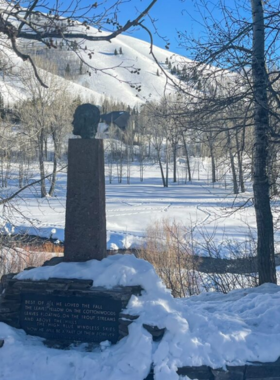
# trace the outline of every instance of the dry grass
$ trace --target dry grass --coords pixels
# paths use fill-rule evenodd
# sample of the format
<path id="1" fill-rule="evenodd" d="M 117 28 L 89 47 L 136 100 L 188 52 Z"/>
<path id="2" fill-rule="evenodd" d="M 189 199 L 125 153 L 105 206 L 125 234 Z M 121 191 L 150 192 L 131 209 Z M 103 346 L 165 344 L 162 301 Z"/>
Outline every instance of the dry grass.
<path id="1" fill-rule="evenodd" d="M 11 247 L 3 246 L 0 249 L 0 279 L 3 274 L 13 273 L 17 273 L 29 267 L 37 267 L 43 265 L 44 262 L 50 259 L 55 256 L 63 256 L 63 247 L 54 244 L 50 242 L 43 242 L 45 243 L 35 246 L 34 244 L 28 245 L 14 244 Z"/>
<path id="2" fill-rule="evenodd" d="M 190 246 L 186 241 L 186 230 L 179 224 L 174 221 L 163 220 L 155 223 L 147 229 L 146 245 L 139 251 L 138 256 L 150 262 L 167 287 L 171 290 L 174 297 L 184 297 L 188 295 L 199 294 L 198 277 L 197 279 L 195 264 Z"/>

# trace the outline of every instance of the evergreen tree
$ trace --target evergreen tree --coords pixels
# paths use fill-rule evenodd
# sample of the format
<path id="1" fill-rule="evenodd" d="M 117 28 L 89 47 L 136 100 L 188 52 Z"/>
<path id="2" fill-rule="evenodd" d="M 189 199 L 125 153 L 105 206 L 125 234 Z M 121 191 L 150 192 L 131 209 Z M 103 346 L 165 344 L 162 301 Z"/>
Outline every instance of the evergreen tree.
<path id="1" fill-rule="evenodd" d="M 172 66 L 171 67 L 171 62 L 169 60 L 168 65 L 168 69 L 171 70 Z"/>
<path id="2" fill-rule="evenodd" d="M 69 63 L 67 63 L 65 70 L 65 76 L 68 77 L 70 76 L 71 71 Z"/>
<path id="3" fill-rule="evenodd" d="M 172 69 L 171 70 L 171 74 L 176 74 L 177 73 L 175 65 L 174 65 Z"/>
<path id="4" fill-rule="evenodd" d="M 114 51 L 114 55 L 118 55 L 118 52 L 116 48 Z"/>
<path id="5" fill-rule="evenodd" d="M 0 115 L 3 120 L 5 117 L 5 113 L 4 102 L 2 94 L 0 92 Z"/>
<path id="6" fill-rule="evenodd" d="M 168 57 L 166 57 L 165 64 L 168 65 L 169 63 Z"/>
<path id="7" fill-rule="evenodd" d="M 187 69 L 186 65 L 184 65 L 181 72 L 181 79 L 183 80 L 187 80 Z"/>
<path id="8" fill-rule="evenodd" d="M 71 45 L 70 43 L 72 50 L 76 51 L 78 49 L 78 45 L 77 41 L 73 40 L 75 41 L 71 41 Z"/>
<path id="9" fill-rule="evenodd" d="M 156 75 L 159 76 L 160 76 L 159 70 L 157 68 L 157 72 Z"/>
<path id="10" fill-rule="evenodd" d="M 199 78 L 198 75 L 196 68 L 194 68 L 192 75 L 192 80 L 196 82 L 196 80 L 197 82 Z"/>
<path id="11" fill-rule="evenodd" d="M 119 54 L 122 55 L 123 53 L 121 46 L 119 49 Z"/>
<path id="12" fill-rule="evenodd" d="M 82 60 L 80 61 L 79 74 L 82 75 L 83 73 L 83 61 Z"/>

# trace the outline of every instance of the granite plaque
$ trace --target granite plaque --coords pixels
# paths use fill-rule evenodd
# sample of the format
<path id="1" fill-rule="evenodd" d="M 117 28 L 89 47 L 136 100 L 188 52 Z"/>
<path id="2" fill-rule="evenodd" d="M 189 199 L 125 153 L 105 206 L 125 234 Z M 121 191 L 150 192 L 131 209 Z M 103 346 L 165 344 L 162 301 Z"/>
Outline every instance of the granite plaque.
<path id="1" fill-rule="evenodd" d="M 31 293 L 22 293 L 20 320 L 20 327 L 24 329 L 28 334 L 42 337 L 51 340 L 59 340 L 77 342 L 99 342 L 108 340 L 115 344 L 119 337 L 119 325 L 118 321 L 121 308 L 121 301 L 112 299 L 107 297 L 101 297 L 95 296 L 91 297 L 83 296 L 76 297 L 55 295 L 42 295 Z"/>

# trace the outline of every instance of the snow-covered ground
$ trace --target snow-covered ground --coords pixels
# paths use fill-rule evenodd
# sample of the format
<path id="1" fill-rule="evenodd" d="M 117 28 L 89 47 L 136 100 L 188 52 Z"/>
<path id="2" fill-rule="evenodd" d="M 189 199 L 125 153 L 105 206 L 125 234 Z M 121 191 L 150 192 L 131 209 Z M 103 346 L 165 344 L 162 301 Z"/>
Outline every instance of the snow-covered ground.
<path id="1" fill-rule="evenodd" d="M 19 380 L 23 379 L 60 380 L 70 379 L 75 380 L 105 379 L 116 380 L 144 380 L 153 365 L 156 380 L 175 380 L 180 379 L 176 372 L 178 367 L 207 365 L 213 368 L 238 365 L 251 361 L 269 362 L 274 361 L 280 356 L 280 315 L 280 287 L 269 283 L 258 288 L 233 291 L 226 295 L 215 293 L 209 293 L 184 299 L 174 299 L 157 276 L 152 266 L 147 262 L 130 255 L 114 255 L 99 262 L 94 260 L 84 263 L 62 263 L 54 267 L 43 267 L 23 272 L 16 277 L 20 279 L 33 279 L 34 281 L 51 277 L 92 279 L 95 286 L 104 286 L 108 288 L 119 285 L 141 285 L 144 289 L 141 296 L 132 296 L 126 310 L 128 314 L 140 316 L 129 326 L 129 335 L 115 345 L 105 342 L 97 344 L 89 353 L 84 343 L 67 351 L 45 348 L 42 338 L 28 336 L 24 332 L 0 323 L 0 339 L 6 341 L 0 351 L 0 379 Z M 152 336 L 141 326 L 145 323 L 166 329 L 161 342 L 153 342 Z"/>
<path id="2" fill-rule="evenodd" d="M 104 286 L 110 288 L 117 285 L 141 285 L 144 290 L 141 296 L 132 296 L 126 311 L 139 317 L 129 328 L 129 336 L 112 346 L 107 342 L 99 343 L 89 353 L 85 343 L 66 351 L 44 347 L 42 338 L 29 336 L 0 322 L 0 336 L 5 342 L 0 351 L 0 379 L 19 380 L 23 379 L 60 380 L 68 379 L 75 380 L 105 379 L 116 380 L 144 380 L 153 365 L 156 380 L 178 380 L 177 368 L 184 366 L 199 366 L 204 364 L 215 368 L 243 364 L 250 361 L 271 362 L 280 357 L 280 317 L 280 286 L 266 284 L 258 288 L 235 290 L 226 295 L 215 293 L 206 293 L 188 298 L 175 299 L 162 283 L 149 263 L 133 256 L 116 254 L 100 262 L 92 261 L 85 263 L 63 263 L 53 267 L 44 267 L 24 272 L 17 277 L 37 280 L 52 277 L 93 279 L 95 286 Z M 255 234 L 254 210 L 250 201 L 251 193 L 250 182 L 246 184 L 248 192 L 236 197 L 231 192 L 229 177 L 214 186 L 210 182 L 210 162 L 192 157 L 191 162 L 193 181 L 189 183 L 184 182 L 184 165 L 179 163 L 179 182 L 163 189 L 158 164 L 145 164 L 144 182 L 140 182 L 138 163 L 133 164 L 130 169 L 130 184 L 119 183 L 115 176 L 111 185 L 106 177 L 107 247 L 112 248 L 137 247 L 143 243 L 147 228 L 163 218 L 180 222 L 188 229 L 192 229 L 195 238 L 199 240 L 201 230 L 211 235 L 214 230 L 215 243 L 220 244 L 229 239 L 244 242 L 250 233 Z M 5 231 L 26 232 L 64 240 L 65 197 L 66 193 L 66 173 L 60 173 L 55 196 L 41 199 L 38 187 L 28 189 L 12 202 L 11 206 L 5 208 Z M 161 342 L 153 342 L 151 335 L 143 328 L 143 324 L 155 325 L 166 330 Z M 246 208 L 241 207 L 245 202 Z"/>
<path id="3" fill-rule="evenodd" d="M 126 177 L 123 178 L 123 183 L 118 183 L 116 176 L 111 184 L 106 180 L 107 249 L 136 248 L 143 244 L 147 228 L 156 221 L 166 220 L 180 222 L 187 232 L 192 230 L 194 236 L 197 240 L 202 233 L 210 236 L 214 234 L 214 239 L 217 244 L 231 240 L 235 240 L 242 243 L 247 240 L 250 234 L 255 235 L 255 216 L 251 201 L 247 202 L 251 195 L 250 183 L 246 184 L 249 191 L 234 197 L 228 177 L 226 189 L 223 181 L 213 185 L 209 182 L 210 162 L 192 157 L 191 162 L 193 174 L 193 181 L 185 183 L 184 176 L 184 164 L 179 164 L 179 180 L 176 184 L 170 180 L 169 188 L 164 188 L 161 181 L 159 168 L 157 164 L 145 164 L 144 181 L 140 183 L 139 167 L 137 163 L 132 165 L 130 169 L 130 184 L 126 184 Z M 41 199 L 39 195 L 39 187 L 29 188 L 12 202 L 12 207 L 5 208 L 5 227 L 5 231 L 27 233 L 47 237 L 51 237 L 63 241 L 64 237 L 66 182 L 67 173 L 59 173 L 57 187 L 54 197 Z M 246 202 L 246 208 L 240 207 Z M 10 223 L 6 223 L 7 217 Z"/>

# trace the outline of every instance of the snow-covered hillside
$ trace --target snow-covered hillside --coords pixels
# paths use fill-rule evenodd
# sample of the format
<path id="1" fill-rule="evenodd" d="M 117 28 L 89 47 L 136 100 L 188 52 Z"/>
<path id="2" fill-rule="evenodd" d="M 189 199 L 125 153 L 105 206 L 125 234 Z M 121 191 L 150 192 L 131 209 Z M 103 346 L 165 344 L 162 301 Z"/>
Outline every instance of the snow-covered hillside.
<path id="1" fill-rule="evenodd" d="M 93 98 L 97 103 L 101 103 L 104 98 L 112 98 L 116 101 L 120 101 L 133 106 L 150 100 L 159 101 L 164 94 L 174 94 L 174 86 L 167 82 L 166 77 L 155 61 L 150 53 L 150 44 L 146 42 L 127 35 L 120 35 L 110 43 L 105 41 L 99 42 L 92 42 L 88 41 L 82 45 L 87 47 L 86 51 L 80 50 L 79 54 L 84 62 L 79 70 L 80 62 L 75 53 L 59 48 L 50 50 L 38 45 L 34 48 L 29 47 L 29 52 L 33 50 L 49 59 L 55 61 L 60 67 L 60 71 L 65 70 L 68 61 L 70 63 L 71 71 L 76 73 L 70 76 L 71 86 L 70 92 L 75 96 L 79 95 L 85 101 L 89 98 Z M 23 70 L 30 66 L 28 62 L 24 62 L 7 48 L 1 47 L 1 56 L 10 61 L 9 67 L 13 67 L 10 71 L 3 73 L 0 79 L 0 88 L 6 103 L 13 103 L 24 96 L 24 89 L 18 80 Z M 166 60 L 173 66 L 178 65 L 182 66 L 182 62 L 192 62 L 185 58 L 163 49 L 153 46 L 153 51 L 163 70 L 176 82 L 178 78 L 170 73 Z M 91 27 L 89 34 L 99 33 Z M 67 79 L 61 78 L 61 82 Z"/>
<path id="2" fill-rule="evenodd" d="M 130 36 L 120 35 L 110 43 L 106 42 L 91 43 L 87 43 L 88 47 L 94 49 L 94 54 L 91 59 L 84 52 L 83 57 L 88 64 L 98 69 L 109 68 L 114 69 L 103 72 L 98 71 L 90 76 L 88 74 L 82 75 L 77 79 L 78 83 L 82 84 L 106 97 L 112 97 L 117 100 L 133 105 L 139 102 L 141 103 L 147 100 L 159 100 L 164 94 L 174 93 L 174 89 L 171 85 L 167 83 L 165 75 L 159 69 L 156 63 L 150 53 L 150 44 Z M 165 65 L 166 58 L 177 63 L 183 59 L 168 51 L 154 46 L 153 50 L 157 58 L 163 69 L 167 69 L 167 65 Z M 141 84 L 141 91 L 139 92 L 134 88 L 130 87 L 128 81 L 137 86 Z M 121 50 L 123 54 L 114 55 L 115 49 L 118 53 Z M 140 68 L 139 74 L 131 73 Z M 168 73 L 176 82 L 177 78 Z"/>

